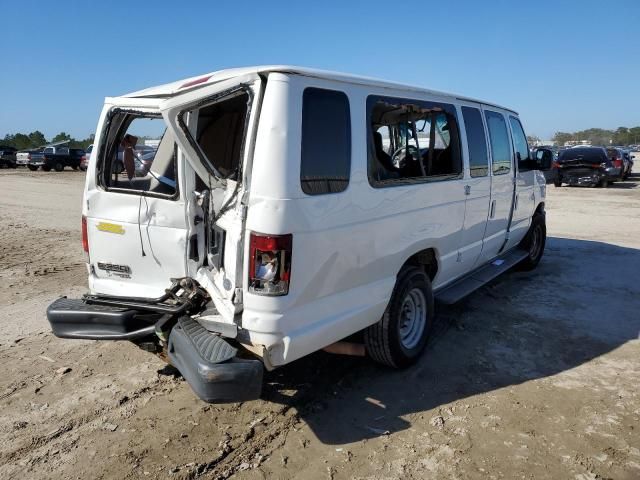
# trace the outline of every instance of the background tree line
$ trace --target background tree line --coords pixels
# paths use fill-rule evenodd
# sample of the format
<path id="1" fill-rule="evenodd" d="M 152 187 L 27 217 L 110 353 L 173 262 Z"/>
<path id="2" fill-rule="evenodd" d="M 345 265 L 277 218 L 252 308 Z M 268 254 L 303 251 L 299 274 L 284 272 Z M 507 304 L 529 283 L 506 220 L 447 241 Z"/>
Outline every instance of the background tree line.
<path id="1" fill-rule="evenodd" d="M 597 128 L 592 128 L 572 133 L 564 132 L 556 132 L 552 138 L 556 145 L 562 146 L 569 141 L 578 141 L 587 140 L 593 145 L 601 145 L 605 146 L 612 145 L 619 145 L 623 146 L 630 145 L 636 145 L 640 144 L 640 126 L 630 128 L 624 127 L 620 127 L 615 130 L 609 130 Z"/>
<path id="2" fill-rule="evenodd" d="M 94 142 L 94 136 L 92 133 L 87 139 L 77 140 L 65 132 L 61 132 L 49 140 L 46 138 L 42 132 L 36 130 L 28 134 L 21 133 L 11 134 L 6 134 L 3 139 L 0 139 L 0 144 L 14 147 L 19 150 L 34 149 L 50 143 L 54 143 L 62 141 L 70 141 L 70 148 L 80 148 L 85 149 Z"/>

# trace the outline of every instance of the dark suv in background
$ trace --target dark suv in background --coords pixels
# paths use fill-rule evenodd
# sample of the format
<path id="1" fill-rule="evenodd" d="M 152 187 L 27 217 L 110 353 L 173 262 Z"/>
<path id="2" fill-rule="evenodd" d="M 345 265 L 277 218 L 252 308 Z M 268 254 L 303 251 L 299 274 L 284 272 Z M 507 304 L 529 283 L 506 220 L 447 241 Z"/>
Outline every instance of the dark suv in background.
<path id="1" fill-rule="evenodd" d="M 620 180 L 623 173 L 623 162 L 613 161 L 604 147 L 575 147 L 561 151 L 555 164 L 557 168 L 557 174 L 554 180 L 554 186 L 559 187 L 564 183 L 570 185 L 579 185 L 603 187 L 607 187 L 609 183 L 616 180 Z"/>
<path id="2" fill-rule="evenodd" d="M 0 145 L 0 167 L 6 166 L 12 168 L 16 168 L 17 164 L 16 163 L 16 154 L 17 150 L 13 147 L 10 146 Z"/>

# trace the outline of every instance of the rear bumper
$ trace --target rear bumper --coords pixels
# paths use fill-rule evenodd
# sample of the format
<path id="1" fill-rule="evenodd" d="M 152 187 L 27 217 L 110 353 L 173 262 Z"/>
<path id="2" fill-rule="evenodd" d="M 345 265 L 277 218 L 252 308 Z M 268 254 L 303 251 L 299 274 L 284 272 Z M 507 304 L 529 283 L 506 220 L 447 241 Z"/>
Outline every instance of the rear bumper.
<path id="1" fill-rule="evenodd" d="M 182 316 L 177 319 L 168 336 L 167 351 L 171 364 L 177 368 L 194 391 L 203 400 L 210 403 L 238 402 L 259 399 L 262 387 L 263 365 L 259 360 L 236 358 L 237 349 L 220 336 L 209 332 L 189 316 Z M 47 316 L 54 334 L 60 338 L 106 340 L 126 340 L 137 341 L 145 339 L 157 342 L 156 323 L 166 322 L 167 315 L 160 315 L 129 308 L 88 304 L 79 299 L 60 298 L 52 303 L 47 310 Z"/>
<path id="2" fill-rule="evenodd" d="M 594 171 L 593 173 L 579 173 L 581 174 L 566 172 L 558 173 L 558 178 L 560 182 L 565 183 L 571 185 L 584 185 L 588 186 L 595 185 L 599 184 L 604 178 L 608 178 L 608 175 L 602 172 L 598 171 Z"/>

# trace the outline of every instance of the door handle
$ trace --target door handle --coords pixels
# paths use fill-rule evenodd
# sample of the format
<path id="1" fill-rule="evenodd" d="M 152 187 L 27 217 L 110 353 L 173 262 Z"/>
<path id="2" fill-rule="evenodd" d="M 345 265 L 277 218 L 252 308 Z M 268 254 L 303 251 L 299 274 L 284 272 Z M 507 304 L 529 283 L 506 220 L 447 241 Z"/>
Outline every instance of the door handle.
<path id="1" fill-rule="evenodd" d="M 489 218 L 493 218 L 495 213 L 496 200 L 494 200 L 491 202 L 490 209 Z"/>
<path id="2" fill-rule="evenodd" d="M 464 188 L 465 195 L 470 195 L 471 190 L 471 186 L 469 185 L 465 185 Z"/>

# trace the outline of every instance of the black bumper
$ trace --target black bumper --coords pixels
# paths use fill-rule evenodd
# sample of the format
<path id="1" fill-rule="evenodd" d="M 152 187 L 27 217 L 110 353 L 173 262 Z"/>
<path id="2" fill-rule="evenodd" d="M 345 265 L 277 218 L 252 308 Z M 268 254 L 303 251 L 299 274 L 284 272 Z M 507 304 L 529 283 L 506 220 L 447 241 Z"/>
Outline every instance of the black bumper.
<path id="1" fill-rule="evenodd" d="M 177 368 L 194 391 L 203 400 L 210 403 L 238 402 L 258 399 L 261 393 L 263 372 L 263 365 L 259 360 L 236 358 L 237 349 L 220 336 L 210 333 L 189 316 L 180 316 L 168 335 L 168 355 L 172 365 Z M 61 338 L 104 340 L 134 340 L 151 339 L 155 341 L 156 322 L 166 322 L 166 315 L 153 314 L 135 309 L 87 304 L 83 300 L 60 298 L 52 303 L 47 310 L 47 316 L 54 334 Z"/>

